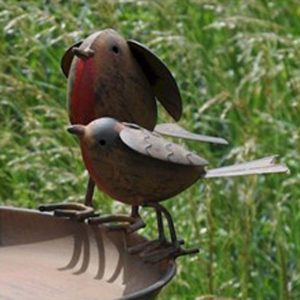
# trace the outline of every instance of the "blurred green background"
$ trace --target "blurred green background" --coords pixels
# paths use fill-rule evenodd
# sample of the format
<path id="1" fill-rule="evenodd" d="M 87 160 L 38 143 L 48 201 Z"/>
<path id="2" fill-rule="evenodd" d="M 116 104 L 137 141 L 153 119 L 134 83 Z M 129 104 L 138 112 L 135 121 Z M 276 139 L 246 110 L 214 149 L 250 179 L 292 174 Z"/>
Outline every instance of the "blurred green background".
<path id="1" fill-rule="evenodd" d="M 189 146 L 211 162 L 211 166 L 218 166 L 278 153 L 291 170 L 290 174 L 202 181 L 175 198 L 164 203 L 172 211 L 179 235 L 187 241 L 188 246 L 200 246 L 200 255 L 178 259 L 178 275 L 162 293 L 160 299 L 258 299 L 300 299 L 300 191 L 299 187 L 300 69 L 300 2 L 295 0 L 277 1 L 166 0 L 162 1 L 11 1 L 0 1 L 0 126 L 0 204 L 34 208 L 41 202 L 77 201 L 83 198 L 87 176 L 82 164 L 77 143 L 65 130 L 68 123 L 66 108 L 66 81 L 60 69 L 60 58 L 68 46 L 95 31 L 109 27 L 116 29 L 127 38 L 135 39 L 147 45 L 166 62 L 176 78 L 183 97 L 184 114 L 180 124 L 196 132 L 225 137 L 230 143 L 229 147 L 189 142 Z M 129 210 L 125 205 L 115 203 L 97 191 L 96 200 L 98 208 L 104 212 Z M 155 237 L 154 214 L 144 209 L 143 214 L 148 226 L 143 233 Z M 159 120 L 170 121 L 161 107 Z"/>

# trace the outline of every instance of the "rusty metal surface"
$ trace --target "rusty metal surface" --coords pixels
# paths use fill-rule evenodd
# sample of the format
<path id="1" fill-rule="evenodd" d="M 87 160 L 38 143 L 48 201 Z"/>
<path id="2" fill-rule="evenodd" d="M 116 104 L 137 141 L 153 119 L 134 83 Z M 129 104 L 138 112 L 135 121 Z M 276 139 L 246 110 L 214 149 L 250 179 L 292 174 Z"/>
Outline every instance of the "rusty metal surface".
<path id="1" fill-rule="evenodd" d="M 93 226 L 47 215 L 34 211 L 0 207 L 0 299 L 25 300 L 49 299 L 62 300 L 70 299 L 75 300 L 105 300 L 118 299 L 122 300 L 153 299 L 164 285 L 168 283 L 175 274 L 175 264 L 173 260 L 166 261 L 156 264 L 146 264 L 136 255 L 129 255 L 125 248 L 129 246 L 133 246 L 146 240 L 136 234 L 128 236 L 122 231 L 109 231 L 105 227 Z"/>
<path id="2" fill-rule="evenodd" d="M 182 146 L 178 144 L 173 143 L 165 139 L 155 132 L 151 132 L 142 128 L 132 128 L 125 125 L 125 127 L 120 133 L 120 138 L 127 146 L 143 155 L 147 156 L 164 161 L 178 164 L 187 165 L 204 166 L 209 163 L 204 159 L 198 155 L 186 149 Z"/>

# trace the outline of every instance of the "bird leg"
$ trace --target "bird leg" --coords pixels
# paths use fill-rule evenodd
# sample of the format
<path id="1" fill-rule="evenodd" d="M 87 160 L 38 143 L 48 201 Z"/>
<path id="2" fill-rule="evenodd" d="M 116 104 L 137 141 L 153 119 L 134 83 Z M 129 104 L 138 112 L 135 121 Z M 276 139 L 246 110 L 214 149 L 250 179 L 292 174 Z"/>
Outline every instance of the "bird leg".
<path id="1" fill-rule="evenodd" d="M 47 204 L 39 205 L 38 209 L 43 212 L 49 212 L 53 211 L 55 216 L 63 217 L 67 217 L 78 221 L 82 221 L 88 218 L 96 215 L 93 208 L 93 196 L 95 184 L 93 180 L 90 177 L 89 179 L 86 191 L 85 200 L 85 204 L 77 203 L 69 203 Z"/>
<path id="2" fill-rule="evenodd" d="M 200 251 L 196 248 L 184 249 L 180 246 L 185 242 L 178 239 L 172 217 L 166 208 L 158 203 L 150 203 L 145 206 L 153 207 L 156 211 L 159 236 L 158 240 L 151 242 L 143 247 L 140 255 L 145 262 L 156 263 L 164 259 L 168 258 L 172 258 L 174 259 L 180 256 L 185 255 L 197 253 Z M 167 241 L 165 237 L 163 226 L 162 215 L 164 215 L 167 221 L 170 234 L 171 241 Z M 155 244 L 155 246 L 152 245 Z"/>
<path id="3" fill-rule="evenodd" d="M 146 241 L 137 245 L 129 247 L 127 248 L 128 253 L 133 255 L 136 254 L 143 252 L 143 253 L 152 251 L 167 243 L 164 230 L 162 214 L 160 210 L 156 210 L 157 220 L 158 231 L 159 235 L 157 239 L 150 241 Z"/>
<path id="4" fill-rule="evenodd" d="M 90 178 L 92 177 L 89 177 L 88 183 L 86 191 L 85 200 L 85 206 L 92 207 L 93 207 L 93 198 L 95 186 L 95 182 Z"/>
<path id="5" fill-rule="evenodd" d="M 94 225 L 109 223 L 121 222 L 121 223 L 125 222 L 128 224 L 109 224 L 107 227 L 112 230 L 125 230 L 128 234 L 136 231 L 141 228 L 145 227 L 145 224 L 141 218 L 139 214 L 139 206 L 132 206 L 131 216 L 123 215 L 112 215 L 97 217 L 93 217 L 88 220 L 88 223 Z"/>

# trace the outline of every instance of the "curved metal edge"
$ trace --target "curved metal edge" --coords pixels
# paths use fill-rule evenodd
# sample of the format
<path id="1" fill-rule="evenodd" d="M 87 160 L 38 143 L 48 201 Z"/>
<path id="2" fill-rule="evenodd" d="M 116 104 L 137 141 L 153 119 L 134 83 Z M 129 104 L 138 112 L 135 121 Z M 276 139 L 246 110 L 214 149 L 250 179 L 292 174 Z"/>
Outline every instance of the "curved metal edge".
<path id="1" fill-rule="evenodd" d="M 24 212 L 28 213 L 39 214 L 50 216 L 52 216 L 52 214 L 48 212 L 42 212 L 42 213 L 38 210 L 37 209 L 23 208 L 23 207 L 21 208 L 13 206 L 6 206 L 1 204 L 0 207 L 0 212 L 1 210 L 12 211 Z"/>
<path id="2" fill-rule="evenodd" d="M 166 274 L 157 282 L 146 288 L 141 291 L 133 293 L 117 299 L 115 300 L 150 300 L 155 298 L 162 288 L 166 286 L 172 279 L 176 274 L 177 269 L 175 260 L 171 259 L 168 263 L 168 268 Z M 51 217 L 54 216 L 50 213 L 42 213 L 39 211 L 34 209 L 20 208 L 15 207 L 11 206 L 6 206 L 0 205 L 0 210 L 5 210 L 25 212 L 35 214 L 43 215 L 46 217 Z"/>
<path id="3" fill-rule="evenodd" d="M 154 298 L 162 288 L 168 284 L 176 274 L 177 269 L 175 260 L 173 259 L 169 261 L 169 265 L 167 273 L 157 282 L 143 290 L 142 291 L 133 293 L 133 294 L 116 299 L 117 300 L 147 300 L 154 299 Z"/>

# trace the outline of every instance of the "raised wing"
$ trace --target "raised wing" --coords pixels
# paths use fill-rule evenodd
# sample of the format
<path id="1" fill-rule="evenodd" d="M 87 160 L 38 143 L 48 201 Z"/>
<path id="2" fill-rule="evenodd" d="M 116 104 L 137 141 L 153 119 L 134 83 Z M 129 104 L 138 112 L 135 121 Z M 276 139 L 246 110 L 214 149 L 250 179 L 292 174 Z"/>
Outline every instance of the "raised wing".
<path id="1" fill-rule="evenodd" d="M 177 144 L 170 142 L 166 140 L 157 133 L 149 131 L 134 124 L 122 123 L 126 126 L 120 133 L 120 138 L 127 146 L 143 155 L 164 161 L 179 164 L 186 165 L 203 166 L 209 164 L 206 160 L 195 154 L 187 150 L 183 147 Z"/>
<path id="2" fill-rule="evenodd" d="M 181 96 L 176 82 L 173 76 L 165 64 L 149 49 L 144 45 L 136 41 L 132 40 L 127 41 L 133 55 L 139 64 L 148 80 L 156 97 L 161 103 L 171 116 L 177 121 L 179 120 L 182 114 L 182 105 Z"/>
<path id="3" fill-rule="evenodd" d="M 229 144 L 226 140 L 222 138 L 203 135 L 190 132 L 180 126 L 176 124 L 170 123 L 165 123 L 161 124 L 158 124 L 153 130 L 163 135 L 165 135 L 178 138 L 188 139 L 197 141 L 204 142 L 219 144 Z"/>

